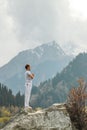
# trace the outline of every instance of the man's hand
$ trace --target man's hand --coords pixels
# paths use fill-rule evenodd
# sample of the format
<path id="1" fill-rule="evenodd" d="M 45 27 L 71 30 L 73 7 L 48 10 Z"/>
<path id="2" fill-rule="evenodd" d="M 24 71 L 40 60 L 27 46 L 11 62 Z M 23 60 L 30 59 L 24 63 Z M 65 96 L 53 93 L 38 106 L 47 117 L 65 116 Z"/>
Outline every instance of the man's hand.
<path id="1" fill-rule="evenodd" d="M 34 74 L 32 73 L 33 78 L 34 76 Z"/>
<path id="2" fill-rule="evenodd" d="M 28 76 L 32 79 L 34 78 L 34 74 L 33 73 Z"/>
<path id="3" fill-rule="evenodd" d="M 32 78 L 34 78 L 34 74 L 32 72 Z"/>

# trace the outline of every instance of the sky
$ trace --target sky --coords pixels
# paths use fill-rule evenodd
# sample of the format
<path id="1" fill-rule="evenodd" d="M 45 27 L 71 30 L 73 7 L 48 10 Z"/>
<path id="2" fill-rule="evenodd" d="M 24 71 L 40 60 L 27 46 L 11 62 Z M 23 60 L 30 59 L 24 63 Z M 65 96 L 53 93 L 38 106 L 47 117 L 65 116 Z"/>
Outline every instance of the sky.
<path id="1" fill-rule="evenodd" d="M 87 35 L 86 37 L 87 31 L 87 9 L 86 4 L 87 6 L 87 0 L 0 0 L 0 66 L 2 66 L 5 64 L 20 52 L 20 51 L 33 48 L 44 43 L 55 40 L 64 50 L 67 54 L 71 54 L 72 53 L 76 55 L 81 52 L 87 52 Z"/>

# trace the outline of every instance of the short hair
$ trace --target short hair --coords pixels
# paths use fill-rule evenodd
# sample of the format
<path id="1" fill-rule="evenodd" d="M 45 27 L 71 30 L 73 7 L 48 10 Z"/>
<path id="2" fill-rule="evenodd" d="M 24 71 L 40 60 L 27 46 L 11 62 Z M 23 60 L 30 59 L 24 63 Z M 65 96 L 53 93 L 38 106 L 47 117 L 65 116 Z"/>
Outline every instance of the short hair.
<path id="1" fill-rule="evenodd" d="M 31 66 L 28 64 L 26 64 L 25 66 L 25 70 L 26 69 Z"/>

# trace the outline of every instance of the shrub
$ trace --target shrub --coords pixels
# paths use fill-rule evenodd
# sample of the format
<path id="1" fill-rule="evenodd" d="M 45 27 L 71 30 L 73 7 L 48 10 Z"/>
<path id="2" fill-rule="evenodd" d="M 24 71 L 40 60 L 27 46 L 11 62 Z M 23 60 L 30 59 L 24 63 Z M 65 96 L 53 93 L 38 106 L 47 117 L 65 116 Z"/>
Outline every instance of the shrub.
<path id="1" fill-rule="evenodd" d="M 77 129 L 82 130 L 87 130 L 87 109 L 86 105 L 87 97 L 87 85 L 82 78 L 78 80 L 79 86 L 76 88 L 72 88 L 69 93 L 67 101 L 66 107 L 68 111 L 72 122 Z"/>
<path id="2" fill-rule="evenodd" d="M 10 117 L 1 117 L 0 119 L 0 123 L 5 123 L 9 121 L 10 119 Z"/>
<path id="3" fill-rule="evenodd" d="M 1 107 L 0 110 L 0 117 L 6 117 L 4 116 L 8 117 L 12 115 L 11 114 L 10 111 L 6 108 L 5 107 Z"/>

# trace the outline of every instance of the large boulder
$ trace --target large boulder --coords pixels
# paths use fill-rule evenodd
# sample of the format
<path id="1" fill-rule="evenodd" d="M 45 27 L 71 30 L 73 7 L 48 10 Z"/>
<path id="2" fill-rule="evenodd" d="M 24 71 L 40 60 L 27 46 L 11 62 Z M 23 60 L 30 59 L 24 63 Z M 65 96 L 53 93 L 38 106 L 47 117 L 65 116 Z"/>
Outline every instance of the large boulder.
<path id="1" fill-rule="evenodd" d="M 34 110 L 30 112 L 21 111 L 21 112 L 16 115 L 15 116 L 2 130 L 72 130 L 72 126 L 69 115 L 65 107 L 65 104 L 54 104 L 48 108 L 40 110 L 34 111 L 36 110 Z"/>

